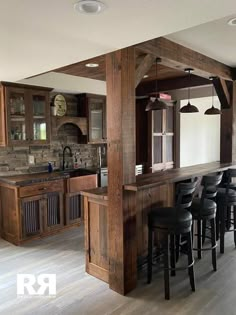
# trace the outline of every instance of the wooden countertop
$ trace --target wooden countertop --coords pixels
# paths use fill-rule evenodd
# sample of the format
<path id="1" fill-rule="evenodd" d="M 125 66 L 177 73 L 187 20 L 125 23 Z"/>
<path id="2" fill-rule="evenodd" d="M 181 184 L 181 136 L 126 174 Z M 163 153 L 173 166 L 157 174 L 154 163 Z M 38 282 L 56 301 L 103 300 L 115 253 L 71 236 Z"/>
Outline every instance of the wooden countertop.
<path id="1" fill-rule="evenodd" d="M 0 182 L 16 186 L 24 186 L 42 182 L 57 180 L 62 179 L 69 178 L 69 174 L 68 174 L 61 172 L 54 172 L 50 173 L 44 173 L 24 174 L 20 175 L 8 176 L 0 177 Z"/>
<path id="2" fill-rule="evenodd" d="M 136 183 L 132 183 L 124 186 L 125 190 L 138 191 L 143 189 L 147 189 L 156 186 L 176 182 L 192 178 L 196 176 L 202 176 L 210 173 L 219 171 L 223 171 L 231 167 L 236 167 L 236 163 L 227 163 L 213 162 L 211 163 L 201 164 L 192 166 L 161 171 L 156 172 L 148 174 L 140 175 L 136 177 Z"/>
<path id="3" fill-rule="evenodd" d="M 81 191 L 81 195 L 89 197 L 91 197 L 102 200 L 108 200 L 107 191 L 107 187 L 97 187 L 99 188 L 92 189 Z"/>

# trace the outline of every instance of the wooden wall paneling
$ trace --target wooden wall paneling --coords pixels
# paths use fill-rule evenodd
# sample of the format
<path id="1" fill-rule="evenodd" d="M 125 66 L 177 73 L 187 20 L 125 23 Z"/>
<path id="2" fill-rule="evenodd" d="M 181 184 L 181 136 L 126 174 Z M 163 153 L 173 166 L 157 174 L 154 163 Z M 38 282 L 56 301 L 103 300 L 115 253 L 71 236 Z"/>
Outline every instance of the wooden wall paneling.
<path id="1" fill-rule="evenodd" d="M 86 261 L 86 272 L 106 282 L 109 282 L 109 264 L 108 247 L 109 247 L 107 216 L 107 202 L 102 201 L 85 196 L 84 197 L 84 207 L 85 229 L 85 239 Z"/>
<path id="2" fill-rule="evenodd" d="M 0 199 L 1 205 L 1 215 L 2 219 L 1 234 L 2 238 L 3 238 L 17 245 L 19 240 L 19 234 L 18 223 L 19 217 L 17 205 L 18 205 L 16 194 L 16 190 L 6 186 L 1 186 L 1 194 L 5 196 L 5 200 Z"/>
<path id="3" fill-rule="evenodd" d="M 128 183 L 135 182 L 135 160 L 136 158 L 135 149 L 135 54 L 134 48 L 130 47 L 106 55 L 107 100 L 107 121 L 108 143 L 108 178 L 109 184 L 108 188 L 109 238 L 110 243 L 109 250 L 110 263 L 109 270 L 109 282 L 110 288 L 124 295 L 135 288 L 137 279 L 136 274 L 136 232 L 135 211 L 134 206 L 129 205 L 127 198 L 129 198 L 126 193 L 123 193 L 123 184 Z M 135 231 L 130 235 L 129 230 Z"/>

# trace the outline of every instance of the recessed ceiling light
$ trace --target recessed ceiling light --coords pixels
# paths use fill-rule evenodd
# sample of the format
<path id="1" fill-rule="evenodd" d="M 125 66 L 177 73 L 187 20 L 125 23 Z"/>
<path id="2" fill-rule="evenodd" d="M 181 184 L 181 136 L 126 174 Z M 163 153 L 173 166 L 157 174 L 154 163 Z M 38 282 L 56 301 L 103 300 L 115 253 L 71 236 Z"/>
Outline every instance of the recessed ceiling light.
<path id="1" fill-rule="evenodd" d="M 143 77 L 144 79 L 149 77 L 149 75 L 144 75 Z"/>
<path id="2" fill-rule="evenodd" d="M 99 67 L 99 64 L 95 63 L 89 63 L 84 66 L 91 68 Z"/>
<path id="3" fill-rule="evenodd" d="M 102 2 L 97 0 L 80 0 L 74 4 L 74 9 L 80 13 L 87 14 L 98 14 L 105 10 L 106 9 L 106 5 Z"/>
<path id="4" fill-rule="evenodd" d="M 231 19 L 226 23 L 231 26 L 236 26 L 236 18 L 233 18 Z"/>

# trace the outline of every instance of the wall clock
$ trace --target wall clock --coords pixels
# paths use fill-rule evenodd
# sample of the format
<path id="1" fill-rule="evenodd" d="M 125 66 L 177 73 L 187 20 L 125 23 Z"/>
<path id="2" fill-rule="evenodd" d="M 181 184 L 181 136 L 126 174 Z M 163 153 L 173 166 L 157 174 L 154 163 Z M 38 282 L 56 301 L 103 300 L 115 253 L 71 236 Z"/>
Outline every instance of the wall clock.
<path id="1" fill-rule="evenodd" d="M 66 113 L 67 107 L 66 100 L 64 96 L 60 94 L 57 94 L 54 99 L 54 103 L 53 101 L 55 108 L 57 117 L 58 116 L 64 116 Z"/>

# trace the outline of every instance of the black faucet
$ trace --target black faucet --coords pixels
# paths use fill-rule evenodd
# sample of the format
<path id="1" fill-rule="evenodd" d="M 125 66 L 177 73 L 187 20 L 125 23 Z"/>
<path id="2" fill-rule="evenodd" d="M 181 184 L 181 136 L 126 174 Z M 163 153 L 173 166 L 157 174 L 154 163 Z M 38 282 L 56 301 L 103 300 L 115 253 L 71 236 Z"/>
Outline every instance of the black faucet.
<path id="1" fill-rule="evenodd" d="M 72 151 L 70 147 L 69 146 L 65 146 L 63 150 L 63 158 L 62 169 L 65 170 L 65 154 L 66 150 L 68 150 L 71 158 L 73 155 L 72 156 Z"/>

